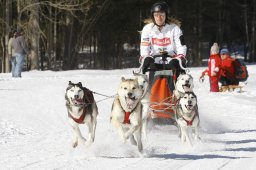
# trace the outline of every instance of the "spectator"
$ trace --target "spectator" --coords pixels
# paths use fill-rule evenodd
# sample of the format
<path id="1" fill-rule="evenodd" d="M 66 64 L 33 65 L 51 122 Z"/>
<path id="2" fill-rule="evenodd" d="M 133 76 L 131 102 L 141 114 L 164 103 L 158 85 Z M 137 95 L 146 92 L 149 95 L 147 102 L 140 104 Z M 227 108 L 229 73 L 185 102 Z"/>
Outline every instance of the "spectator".
<path id="1" fill-rule="evenodd" d="M 12 30 L 9 34 L 8 49 L 8 54 L 9 60 L 11 63 L 11 69 L 12 77 L 14 77 L 14 72 L 16 62 L 15 64 L 15 58 L 14 53 L 15 55 L 14 49 L 12 45 L 14 39 L 14 35 L 16 31 L 14 30 Z"/>
<path id="2" fill-rule="evenodd" d="M 12 45 L 14 49 L 15 55 L 14 53 L 15 58 L 14 73 L 14 77 L 21 77 L 21 74 L 24 62 L 25 56 L 28 52 L 27 46 L 23 35 L 23 30 L 20 28 L 18 28 L 15 34 L 15 39 L 13 41 Z"/>
<path id="3" fill-rule="evenodd" d="M 227 48 L 223 48 L 220 52 L 222 63 L 221 72 L 221 76 L 219 82 L 220 82 L 222 86 L 233 85 L 238 85 L 239 83 L 235 76 L 235 70 L 236 64 L 235 59 L 231 58 L 229 54 L 229 50 Z"/>
<path id="4" fill-rule="evenodd" d="M 208 75 L 209 76 L 210 86 L 210 91 L 213 92 L 219 92 L 219 88 L 218 83 L 220 77 L 221 63 L 221 59 L 219 53 L 219 48 L 217 43 L 214 43 L 212 47 L 211 47 L 209 60 L 208 61 L 208 68 L 204 71 L 203 71 L 201 76 L 200 79 L 203 79 L 204 75 Z"/>

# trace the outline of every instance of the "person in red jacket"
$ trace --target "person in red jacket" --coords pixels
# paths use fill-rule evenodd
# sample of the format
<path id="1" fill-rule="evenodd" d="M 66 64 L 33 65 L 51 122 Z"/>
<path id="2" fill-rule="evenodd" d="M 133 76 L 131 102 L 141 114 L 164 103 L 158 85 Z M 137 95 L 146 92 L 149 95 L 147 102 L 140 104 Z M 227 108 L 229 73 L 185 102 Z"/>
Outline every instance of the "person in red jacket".
<path id="1" fill-rule="evenodd" d="M 238 85 L 239 83 L 240 82 L 236 79 L 235 72 L 236 64 L 235 59 L 231 58 L 229 54 L 229 52 L 227 48 L 223 48 L 220 53 L 222 61 L 221 74 L 220 80 L 219 80 L 222 86 L 233 85 Z"/>
<path id="2" fill-rule="evenodd" d="M 212 47 L 211 47 L 209 60 L 208 61 L 208 67 L 204 72 L 203 70 L 201 77 L 200 76 L 201 81 L 203 79 L 205 75 L 207 75 L 209 76 L 210 86 L 210 91 L 213 92 L 219 92 L 219 88 L 218 83 L 220 75 L 221 63 L 221 59 L 219 53 L 219 48 L 217 43 L 214 43 Z"/>

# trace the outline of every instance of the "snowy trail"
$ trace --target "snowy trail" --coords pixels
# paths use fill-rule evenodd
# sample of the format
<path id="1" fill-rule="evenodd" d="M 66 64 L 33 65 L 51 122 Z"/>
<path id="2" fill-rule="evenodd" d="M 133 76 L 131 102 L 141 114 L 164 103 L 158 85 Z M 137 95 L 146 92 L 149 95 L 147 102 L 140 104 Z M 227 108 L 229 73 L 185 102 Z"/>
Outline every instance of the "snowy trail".
<path id="1" fill-rule="evenodd" d="M 48 71 L 43 72 L 37 71 L 25 72 L 22 79 L 11 79 L 9 74 L 0 74 L 0 102 L 1 106 L 0 115 L 0 169 L 95 169 L 118 170 L 141 169 L 184 169 L 245 169 L 251 170 L 255 168 L 256 162 L 256 126 L 255 122 L 256 116 L 256 74 L 253 66 L 248 66 L 250 78 L 242 93 L 235 92 L 227 93 L 208 93 L 208 79 L 202 84 L 198 82 L 199 75 L 204 68 L 191 68 L 191 73 L 194 78 L 195 88 L 194 90 L 198 98 L 201 124 L 201 142 L 195 143 L 192 148 L 182 144 L 178 136 L 176 127 L 168 125 L 149 126 L 148 140 L 144 142 L 144 154 L 140 154 L 135 147 L 128 144 L 122 144 L 116 131 L 109 121 L 110 111 L 113 99 L 95 95 L 96 101 L 100 101 L 98 104 L 99 112 L 95 143 L 90 147 L 80 146 L 74 150 L 71 146 L 72 132 L 69 126 L 65 105 L 64 94 L 69 80 L 76 82 L 82 82 L 85 86 L 94 91 L 106 95 L 111 96 L 115 94 L 121 76 L 131 76 L 133 69 L 117 70 L 111 71 L 89 70 L 54 72 Z M 82 126 L 82 133 L 86 135 L 87 129 Z"/>

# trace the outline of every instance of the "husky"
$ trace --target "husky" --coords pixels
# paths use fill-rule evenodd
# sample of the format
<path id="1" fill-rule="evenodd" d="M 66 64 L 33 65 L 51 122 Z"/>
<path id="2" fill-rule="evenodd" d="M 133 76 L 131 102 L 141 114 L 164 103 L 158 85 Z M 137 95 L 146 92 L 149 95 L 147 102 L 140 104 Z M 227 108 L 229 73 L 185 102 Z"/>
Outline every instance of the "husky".
<path id="1" fill-rule="evenodd" d="M 180 99 L 177 104 L 177 106 L 175 112 L 176 113 L 175 116 L 177 124 L 180 130 L 181 136 L 181 140 L 182 142 L 186 142 L 191 146 L 192 146 L 191 141 L 189 137 L 189 129 L 191 128 L 193 133 L 194 134 L 192 134 L 195 140 L 199 140 L 200 139 L 199 134 L 199 115 L 198 110 L 197 99 L 196 95 L 192 92 L 185 92 L 185 93 Z"/>
<path id="2" fill-rule="evenodd" d="M 142 96 L 140 101 L 142 105 L 142 137 L 145 141 L 147 138 L 147 124 L 149 120 L 150 116 L 150 101 L 149 84 L 149 80 L 147 75 L 143 74 L 141 74 L 133 72 L 133 74 L 138 80 L 139 85 L 142 90 Z"/>
<path id="3" fill-rule="evenodd" d="M 142 109 L 141 104 L 141 100 L 142 92 L 143 92 L 138 83 L 138 79 L 137 78 L 133 79 L 126 79 L 122 76 L 121 81 L 121 82 L 119 86 L 118 91 L 113 103 L 111 112 L 111 116 L 110 118 L 111 122 L 117 129 L 122 141 L 124 142 L 128 139 L 130 139 L 131 144 L 136 145 L 137 145 L 139 151 L 141 152 L 143 149 L 141 138 L 142 115 L 141 110 Z"/>
<path id="4" fill-rule="evenodd" d="M 74 148 L 78 146 L 79 143 L 84 144 L 87 146 L 91 145 L 94 141 L 95 135 L 95 131 L 97 122 L 96 118 L 98 114 L 98 110 L 92 91 L 82 86 L 82 83 L 80 82 L 76 84 L 69 81 L 68 87 L 67 87 L 65 95 L 66 105 L 68 113 L 69 121 L 70 124 L 73 130 L 74 136 L 73 142 L 72 145 Z M 81 124 L 86 124 L 88 128 L 88 136 L 87 140 L 83 137 L 80 131 L 79 126 Z"/>
<path id="5" fill-rule="evenodd" d="M 192 92 L 194 87 L 193 81 L 193 77 L 189 74 L 180 74 L 175 84 L 175 89 L 173 93 L 176 99 L 178 99 L 186 92 Z"/>

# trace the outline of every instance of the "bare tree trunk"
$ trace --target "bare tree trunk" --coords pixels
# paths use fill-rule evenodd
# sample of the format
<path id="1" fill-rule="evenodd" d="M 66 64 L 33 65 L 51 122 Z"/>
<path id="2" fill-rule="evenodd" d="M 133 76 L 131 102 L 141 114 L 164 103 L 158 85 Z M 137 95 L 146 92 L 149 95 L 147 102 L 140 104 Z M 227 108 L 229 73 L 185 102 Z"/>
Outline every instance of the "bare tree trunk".
<path id="1" fill-rule="evenodd" d="M 201 65 L 201 58 L 202 60 L 201 51 L 201 45 L 202 41 L 201 43 L 202 27 L 202 16 L 201 12 L 202 4 L 201 0 L 199 0 L 197 3 L 197 9 L 198 9 L 195 14 L 196 16 L 196 20 L 197 21 L 195 24 L 194 36 L 195 38 L 194 37 L 194 42 L 192 44 L 194 45 L 192 45 L 194 49 L 193 52 L 194 50 L 193 57 L 193 65 Z"/>
<path id="2" fill-rule="evenodd" d="M 54 26 L 53 30 L 54 28 L 53 38 L 54 36 L 53 44 L 54 48 L 53 46 L 53 50 L 54 52 L 53 51 L 54 58 L 53 60 L 54 64 L 54 68 L 53 66 L 54 70 L 56 69 L 56 65 L 57 51 L 57 9 L 54 9 L 54 23 L 52 24 L 54 24 L 53 28 Z"/>
<path id="3" fill-rule="evenodd" d="M 52 60 L 52 48 L 53 50 L 52 45 L 52 41 L 53 33 L 52 35 L 53 31 L 53 25 L 52 27 L 53 23 L 51 22 L 49 22 L 47 33 L 47 54 L 48 62 L 47 60 L 49 68 L 51 68 L 52 64 L 53 64 L 51 58 Z M 49 16 L 52 16 L 52 12 L 53 8 L 51 7 L 49 7 Z"/>
<path id="4" fill-rule="evenodd" d="M 20 26 L 20 16 L 21 6 L 21 2 L 20 1 L 22 0 L 17 0 L 17 12 L 19 15 L 17 19 L 17 25 Z"/>
<path id="5" fill-rule="evenodd" d="M 92 34 L 89 38 L 89 57 L 90 55 L 89 67 L 92 68 L 92 44 L 93 40 L 93 36 Z"/>
<path id="6" fill-rule="evenodd" d="M 31 53 L 30 57 L 31 61 L 31 70 L 34 70 L 39 69 L 39 44 L 40 34 L 39 23 L 39 19 L 38 6 L 36 5 L 34 5 L 32 10 L 31 11 L 30 19 L 31 27 L 31 34 L 32 32 L 31 39 Z M 37 0 L 33 0 L 33 3 L 37 3 L 39 1 Z"/>
<path id="7" fill-rule="evenodd" d="M 98 36 L 97 38 L 96 34 L 94 34 L 93 43 L 93 67 L 95 70 L 96 66 L 96 61 L 97 53 L 97 49 L 96 49 L 98 45 L 97 40 Z"/>
<path id="8" fill-rule="evenodd" d="M 252 26 L 251 33 L 252 31 L 251 40 L 251 53 L 250 62 L 254 62 L 255 60 L 255 24 L 256 20 L 255 16 L 256 12 L 256 7 L 255 0 L 253 0 L 253 5 L 252 20 Z"/>
<path id="9" fill-rule="evenodd" d="M 247 53 L 249 49 L 249 35 L 248 24 L 247 9 L 247 2 L 248 1 L 244 0 L 244 7 L 243 11 L 244 15 L 245 29 L 246 42 L 244 56 L 245 60 L 250 60 L 250 55 L 247 55 Z"/>
<path id="10" fill-rule="evenodd" d="M 2 72 L 10 72 L 10 61 L 8 55 L 8 44 L 9 38 L 10 26 L 12 22 L 11 17 L 12 19 L 12 1 L 8 1 L 4 2 L 6 3 L 6 12 L 5 10 L 6 17 L 6 26 L 5 41 L 3 57 L 3 63 Z"/>
<path id="11" fill-rule="evenodd" d="M 197 65 L 201 65 L 202 61 L 202 56 L 201 52 L 202 46 L 202 0 L 199 0 L 199 4 L 198 17 L 198 41 L 199 39 L 198 44 L 198 58 Z"/>
<path id="12" fill-rule="evenodd" d="M 227 18 L 226 8 L 226 4 L 225 0 L 220 0 L 220 4 L 219 17 L 219 21 L 220 21 L 218 30 L 219 34 L 218 40 L 220 45 L 224 45 L 222 44 L 226 42 L 226 40 L 223 40 L 224 36 L 224 33 L 225 27 L 227 24 L 225 22 Z"/>
<path id="13" fill-rule="evenodd" d="M 76 64 L 76 57 L 74 52 L 75 50 L 76 41 L 75 40 L 76 35 L 74 35 L 74 22 L 75 22 L 73 17 L 69 14 L 67 14 L 66 17 L 65 35 L 64 46 L 64 55 L 63 53 L 64 59 L 64 69 L 75 69 L 73 68 Z"/>

